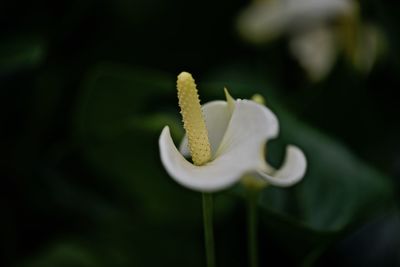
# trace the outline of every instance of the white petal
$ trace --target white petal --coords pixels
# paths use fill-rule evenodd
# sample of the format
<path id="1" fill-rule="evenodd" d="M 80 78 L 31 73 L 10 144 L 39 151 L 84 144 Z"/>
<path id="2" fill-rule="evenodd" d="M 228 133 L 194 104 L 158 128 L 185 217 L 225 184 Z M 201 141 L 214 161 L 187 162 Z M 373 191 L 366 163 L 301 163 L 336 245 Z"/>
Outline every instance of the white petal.
<path id="1" fill-rule="evenodd" d="M 234 154 L 236 159 L 238 158 L 241 164 L 248 166 L 260 166 L 264 161 L 261 153 L 263 150 L 266 140 L 272 137 L 275 137 L 278 131 L 278 122 L 276 116 L 266 107 L 249 100 L 242 100 L 238 99 L 235 103 L 235 108 L 228 126 L 221 142 L 215 155 L 216 161 L 228 154 L 229 155 Z"/>
<path id="2" fill-rule="evenodd" d="M 261 108 L 263 112 L 266 119 L 267 120 L 263 123 L 267 124 L 267 133 L 268 139 L 272 139 L 276 137 L 279 133 L 279 125 L 278 120 L 276 116 L 270 109 L 265 106 L 261 104 L 255 103 L 253 100 L 253 102 Z"/>
<path id="3" fill-rule="evenodd" d="M 182 155 L 187 158 L 189 158 L 191 156 L 190 151 L 188 145 L 188 140 L 186 134 L 185 134 L 179 146 L 179 150 Z M 211 151 L 212 153 L 214 152 L 212 151 Z"/>
<path id="4" fill-rule="evenodd" d="M 187 161 L 179 152 L 175 146 L 170 135 L 168 127 L 165 127 L 161 134 L 159 142 L 160 147 L 161 159 L 167 171 L 172 178 L 182 185 L 192 189 L 204 192 L 211 192 L 221 190 L 230 186 L 239 180 L 244 173 L 256 170 L 262 166 L 264 160 L 261 155 L 261 151 L 268 137 L 277 132 L 278 125 L 275 116 L 266 108 L 251 101 L 243 100 L 237 100 L 235 103 L 235 109 L 217 152 L 215 159 L 207 164 L 202 166 L 196 166 Z"/>
<path id="5" fill-rule="evenodd" d="M 285 160 L 282 167 L 278 170 L 271 172 L 272 167 L 268 165 L 264 166 L 261 170 L 257 171 L 257 174 L 264 178 L 269 183 L 273 185 L 284 187 L 290 186 L 298 182 L 302 179 L 305 174 L 307 165 L 306 158 L 303 152 L 299 148 L 295 146 L 290 145 L 287 147 Z"/>
<path id="6" fill-rule="evenodd" d="M 300 64 L 307 72 L 312 80 L 317 81 L 322 80 L 331 70 L 335 61 L 337 53 L 337 49 L 334 31 L 326 27 L 315 27 L 315 28 L 296 35 L 290 40 L 290 47 L 292 54 L 296 57 Z"/>
<path id="7" fill-rule="evenodd" d="M 202 108 L 205 119 L 206 125 L 208 131 L 208 135 L 211 147 L 212 154 L 215 155 L 215 154 L 228 126 L 231 116 L 227 103 L 228 102 L 222 101 L 213 101 L 205 104 Z M 186 157 L 190 157 L 190 152 L 188 146 L 188 142 L 186 134 L 181 142 L 179 149 L 182 154 Z"/>
<path id="8" fill-rule="evenodd" d="M 216 114 L 217 110 L 213 112 L 208 111 L 206 118 L 210 119 L 209 129 L 210 139 L 215 141 L 215 145 L 218 145 L 218 149 L 215 156 L 222 153 L 226 144 L 234 140 L 239 143 L 244 142 L 250 142 L 247 140 L 242 140 L 244 136 L 257 139 L 256 136 L 261 136 L 264 138 L 264 142 L 268 139 L 275 138 L 278 134 L 279 130 L 279 126 L 277 118 L 273 112 L 265 106 L 254 102 L 255 101 L 237 99 L 235 102 L 235 107 L 231 116 L 230 114 L 224 116 L 225 120 L 228 116 L 230 120 L 227 125 L 226 122 L 218 121 L 218 117 L 221 117 L 221 114 Z M 215 135 L 215 129 L 218 133 L 218 139 L 212 137 Z M 220 130 L 225 129 L 222 138 Z M 236 139 L 240 137 L 241 139 Z"/>

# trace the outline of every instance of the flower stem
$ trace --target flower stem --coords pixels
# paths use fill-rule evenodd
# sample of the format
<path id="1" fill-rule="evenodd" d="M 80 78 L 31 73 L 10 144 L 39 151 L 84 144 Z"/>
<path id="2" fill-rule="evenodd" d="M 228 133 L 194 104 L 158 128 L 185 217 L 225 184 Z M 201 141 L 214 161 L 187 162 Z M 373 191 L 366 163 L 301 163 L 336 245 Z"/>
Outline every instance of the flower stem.
<path id="1" fill-rule="evenodd" d="M 215 267 L 215 254 L 214 245 L 213 222 L 213 203 L 212 194 L 208 193 L 203 193 L 202 195 L 203 213 L 203 219 L 205 239 L 205 244 L 207 264 L 207 267 Z"/>
<path id="2" fill-rule="evenodd" d="M 250 267 L 258 267 L 258 256 L 257 227 L 257 209 L 258 191 L 249 189 L 248 191 L 247 208 L 247 222 L 248 232 L 247 230 L 248 238 L 248 258 Z"/>

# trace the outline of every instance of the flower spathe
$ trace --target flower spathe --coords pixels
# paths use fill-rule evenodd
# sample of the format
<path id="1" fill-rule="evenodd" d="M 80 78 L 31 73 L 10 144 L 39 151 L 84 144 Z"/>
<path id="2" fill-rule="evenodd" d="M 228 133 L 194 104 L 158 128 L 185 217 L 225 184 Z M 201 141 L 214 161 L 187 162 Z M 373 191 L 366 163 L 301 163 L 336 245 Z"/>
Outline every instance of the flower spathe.
<path id="1" fill-rule="evenodd" d="M 285 161 L 281 169 L 275 170 L 265 161 L 264 148 L 267 140 L 274 138 L 278 135 L 279 127 L 277 117 L 266 107 L 249 100 L 233 100 L 227 93 L 227 101 L 212 101 L 202 106 L 211 147 L 211 160 L 204 165 L 196 166 L 186 159 L 190 155 L 186 136 L 184 137 L 178 150 L 172 140 L 168 125 L 163 129 L 159 141 L 161 160 L 168 173 L 175 181 L 188 188 L 203 192 L 213 192 L 225 189 L 239 181 L 244 174 L 252 173 L 271 184 L 281 186 L 288 186 L 300 181 L 306 171 L 306 162 L 305 157 L 301 150 L 294 146 L 288 146 Z"/>

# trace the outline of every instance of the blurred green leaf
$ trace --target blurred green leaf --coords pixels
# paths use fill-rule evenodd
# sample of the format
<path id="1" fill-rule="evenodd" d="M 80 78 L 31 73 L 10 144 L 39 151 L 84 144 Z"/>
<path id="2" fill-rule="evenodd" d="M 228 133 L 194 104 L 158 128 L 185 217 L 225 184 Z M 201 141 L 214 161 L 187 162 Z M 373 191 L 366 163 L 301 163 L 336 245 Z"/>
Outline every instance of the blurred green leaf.
<path id="1" fill-rule="evenodd" d="M 76 127 L 76 135 L 80 137 L 89 136 L 91 139 L 96 138 L 110 138 L 112 135 L 116 135 L 127 130 L 123 127 L 132 127 L 132 121 L 149 111 L 154 112 L 161 98 L 169 90 L 173 90 L 175 82 L 175 78 L 164 73 L 158 72 L 154 72 L 144 69 L 136 69 L 121 65 L 107 63 L 103 63 L 98 65 L 90 70 L 83 85 L 82 92 L 79 98 L 77 106 Z"/>
<path id="2" fill-rule="evenodd" d="M 98 261 L 90 248 L 81 244 L 74 242 L 61 242 L 52 245 L 43 250 L 41 254 L 37 256 L 33 259 L 27 261 L 17 266 L 26 267 L 52 267 L 56 266 L 63 267 L 68 267 L 72 266 L 79 267 L 92 267 L 105 266 Z"/>
<path id="3" fill-rule="evenodd" d="M 360 160 L 341 144 L 310 127 L 305 125 L 283 110 L 276 108 L 281 124 L 281 137 L 276 143 L 269 146 L 269 154 L 272 162 L 277 162 L 287 144 L 295 144 L 304 150 L 308 160 L 308 169 L 304 181 L 289 190 L 272 188 L 265 190 L 262 204 L 271 209 L 278 210 L 283 213 L 294 217 L 307 226 L 318 231 L 340 231 L 356 223 L 362 222 L 379 212 L 384 212 L 393 207 L 394 201 L 393 185 L 389 178 L 377 171 Z"/>
<path id="4" fill-rule="evenodd" d="M 12 38 L 14 39 L 4 40 L 0 41 L 0 75 L 3 75 L 15 72 L 21 70 L 34 68 L 43 62 L 45 55 L 46 49 L 44 41 L 39 38 L 27 37 Z"/>
<path id="5" fill-rule="evenodd" d="M 281 135 L 279 139 L 268 144 L 268 155 L 271 162 L 278 166 L 283 157 L 284 149 L 287 144 L 294 144 L 304 149 L 308 162 L 308 170 L 302 182 L 291 188 L 268 187 L 262 193 L 260 201 L 263 224 L 270 230 L 270 234 L 283 250 L 288 251 L 298 262 L 302 261 L 305 266 L 310 266 L 329 245 L 347 231 L 352 229 L 394 208 L 394 198 L 393 185 L 389 179 L 361 161 L 341 144 L 298 121 L 282 109 L 277 107 L 277 114 L 280 119 L 281 127 Z"/>

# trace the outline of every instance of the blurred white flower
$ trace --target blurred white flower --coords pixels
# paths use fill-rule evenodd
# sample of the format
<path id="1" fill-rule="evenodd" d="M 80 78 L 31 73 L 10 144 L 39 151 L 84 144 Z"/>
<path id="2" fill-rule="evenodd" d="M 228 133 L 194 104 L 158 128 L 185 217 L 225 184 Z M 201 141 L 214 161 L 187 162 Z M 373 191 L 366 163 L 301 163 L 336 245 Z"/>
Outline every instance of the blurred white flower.
<path id="1" fill-rule="evenodd" d="M 302 34 L 294 35 L 290 41 L 289 47 L 293 55 L 297 60 L 302 68 L 306 70 L 309 76 L 312 80 L 317 81 L 323 78 L 328 74 L 335 62 L 338 51 L 335 41 L 335 37 L 334 33 L 325 27 L 319 27 L 306 31 Z"/>
<path id="2" fill-rule="evenodd" d="M 226 92 L 227 101 L 213 101 L 206 104 L 202 108 L 208 133 L 208 137 L 211 148 L 211 157 L 209 161 L 199 166 L 192 163 L 185 158 L 191 155 L 187 136 L 182 139 L 179 152 L 174 144 L 167 125 L 163 130 L 159 140 L 159 144 L 162 163 L 171 177 L 180 184 L 191 189 L 203 192 L 212 192 L 224 189 L 239 181 L 243 175 L 252 173 L 272 184 L 282 186 L 289 186 L 300 180 L 304 175 L 306 168 L 306 160 L 302 151 L 294 146 L 288 146 L 285 161 L 281 169 L 276 170 L 266 163 L 264 155 L 264 148 L 268 139 L 275 138 L 278 134 L 279 127 L 277 117 L 266 107 L 250 100 L 235 100 Z"/>
<path id="3" fill-rule="evenodd" d="M 353 0 L 261 0 L 254 2 L 240 14 L 238 21 L 238 28 L 242 36 L 249 41 L 255 43 L 262 43 L 271 41 L 283 35 L 290 35 L 289 47 L 292 53 L 299 63 L 306 71 L 311 79 L 317 81 L 323 79 L 331 70 L 339 52 L 343 51 L 349 61 L 361 71 L 368 72 L 375 62 L 377 57 L 382 50 L 384 39 L 383 35 L 377 27 L 361 23 L 358 2 Z"/>

